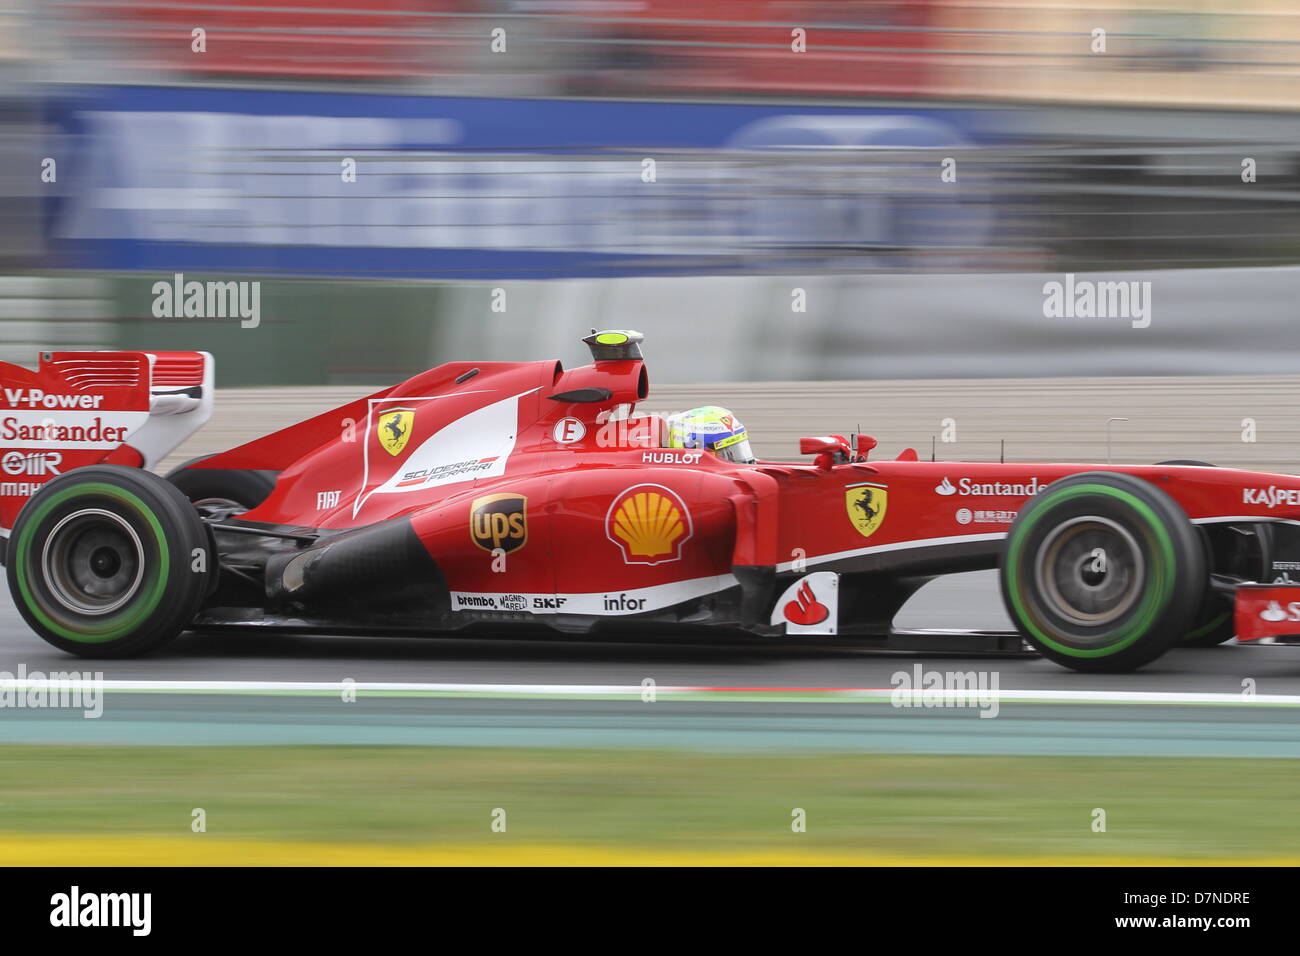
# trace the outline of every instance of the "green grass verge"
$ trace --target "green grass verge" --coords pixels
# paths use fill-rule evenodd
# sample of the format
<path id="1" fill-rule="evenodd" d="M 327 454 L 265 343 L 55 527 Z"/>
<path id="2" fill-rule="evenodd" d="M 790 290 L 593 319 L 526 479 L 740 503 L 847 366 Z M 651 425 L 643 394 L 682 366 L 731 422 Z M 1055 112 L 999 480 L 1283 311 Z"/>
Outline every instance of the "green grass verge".
<path id="1" fill-rule="evenodd" d="M 707 850 L 793 849 L 928 855 L 1175 856 L 1228 862 L 1293 853 L 1300 842 L 1300 772 L 1292 760 L 1002 757 L 942 757 L 902 755 L 725 756 L 689 753 L 381 747 L 143 748 L 0 746 L 0 830 L 12 833 L 109 833 L 117 835 L 188 835 L 193 807 L 206 809 L 209 835 L 277 840 L 411 844 L 477 843 L 496 838 L 488 828 L 493 807 L 506 809 L 511 842 Z M 791 811 L 798 806 L 807 812 L 807 833 L 791 834 Z M 1107 813 L 1107 833 L 1091 831 L 1092 811 L 1100 806 Z"/>

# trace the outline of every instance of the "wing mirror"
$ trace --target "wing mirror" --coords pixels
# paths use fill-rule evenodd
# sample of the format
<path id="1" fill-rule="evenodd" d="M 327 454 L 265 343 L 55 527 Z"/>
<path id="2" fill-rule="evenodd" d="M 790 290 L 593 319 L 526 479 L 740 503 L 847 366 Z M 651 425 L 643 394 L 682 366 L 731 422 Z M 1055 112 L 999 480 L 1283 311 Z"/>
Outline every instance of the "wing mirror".
<path id="1" fill-rule="evenodd" d="M 847 442 L 841 436 L 822 436 L 820 437 L 804 437 L 800 439 L 799 449 L 801 454 L 814 454 L 833 453 L 839 451 L 848 452 Z"/>
<path id="2" fill-rule="evenodd" d="M 852 452 L 845 436 L 831 435 L 830 436 L 802 437 L 799 444 L 800 453 L 816 455 L 814 463 L 817 468 L 827 470 L 835 464 L 845 463 L 851 460 Z"/>

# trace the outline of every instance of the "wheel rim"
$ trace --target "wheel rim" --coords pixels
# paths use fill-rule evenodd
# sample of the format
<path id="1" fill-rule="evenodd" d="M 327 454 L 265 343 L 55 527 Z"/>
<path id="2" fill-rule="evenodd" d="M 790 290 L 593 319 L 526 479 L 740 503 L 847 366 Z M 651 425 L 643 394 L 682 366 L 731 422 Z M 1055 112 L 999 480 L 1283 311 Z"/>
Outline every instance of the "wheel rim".
<path id="1" fill-rule="evenodd" d="M 210 497 L 192 501 L 194 508 L 206 519 L 225 519 L 251 510 L 249 506 L 229 498 L 217 497 Z"/>
<path id="2" fill-rule="evenodd" d="M 80 614 L 96 616 L 110 614 L 125 605 L 139 591 L 144 575 L 144 550 L 140 537 L 132 526 L 120 516 L 104 509 L 82 509 L 66 516 L 57 523 L 46 538 L 41 557 L 43 575 L 52 596 L 66 608 Z"/>
<path id="3" fill-rule="evenodd" d="M 1091 628 L 1107 626 L 1122 618 L 1142 596 L 1146 567 L 1141 550 L 1131 533 L 1115 521 L 1099 516 L 1082 516 L 1064 522 L 1049 533 L 1039 548 L 1036 575 L 1039 591 L 1052 603 L 1054 612 L 1074 625 Z"/>

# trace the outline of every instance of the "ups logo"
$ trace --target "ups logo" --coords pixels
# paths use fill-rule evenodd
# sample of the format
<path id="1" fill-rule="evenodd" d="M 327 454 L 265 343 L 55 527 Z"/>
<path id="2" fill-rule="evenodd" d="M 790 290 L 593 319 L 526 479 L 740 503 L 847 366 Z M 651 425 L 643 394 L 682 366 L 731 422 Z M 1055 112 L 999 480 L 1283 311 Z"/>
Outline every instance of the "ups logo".
<path id="1" fill-rule="evenodd" d="M 498 549 L 506 553 L 521 549 L 527 542 L 526 496 L 506 493 L 486 496 L 473 500 L 470 507 L 470 524 L 471 538 L 478 547 L 491 552 Z"/>

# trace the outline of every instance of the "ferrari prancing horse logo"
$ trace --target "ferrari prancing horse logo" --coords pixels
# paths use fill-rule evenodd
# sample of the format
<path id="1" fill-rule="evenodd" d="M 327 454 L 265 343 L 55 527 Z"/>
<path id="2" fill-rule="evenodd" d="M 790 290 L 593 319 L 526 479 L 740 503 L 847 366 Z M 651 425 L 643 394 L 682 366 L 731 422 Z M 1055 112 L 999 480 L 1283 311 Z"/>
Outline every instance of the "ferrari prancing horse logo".
<path id="1" fill-rule="evenodd" d="M 377 425 L 377 436 L 382 447 L 391 455 L 396 456 L 404 449 L 410 437 L 415 411 L 411 409 L 401 408 L 386 412 L 379 417 Z"/>
<path id="2" fill-rule="evenodd" d="M 864 537 L 869 537 L 879 528 L 885 517 L 887 501 L 887 488 L 882 485 L 866 483 L 847 487 L 845 491 L 845 505 L 849 519 L 857 531 Z"/>

